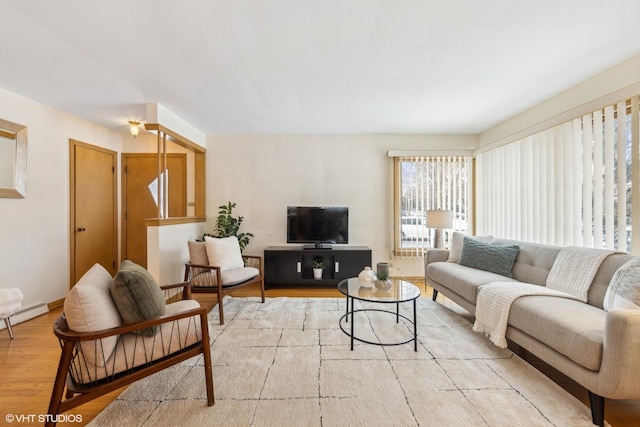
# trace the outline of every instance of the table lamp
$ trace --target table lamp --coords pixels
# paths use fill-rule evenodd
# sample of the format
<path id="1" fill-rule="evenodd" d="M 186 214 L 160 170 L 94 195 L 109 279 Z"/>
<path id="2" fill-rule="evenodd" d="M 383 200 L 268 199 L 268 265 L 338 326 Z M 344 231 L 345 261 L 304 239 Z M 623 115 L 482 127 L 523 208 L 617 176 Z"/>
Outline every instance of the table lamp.
<path id="1" fill-rule="evenodd" d="M 453 211 L 449 210 L 426 210 L 426 225 L 427 227 L 436 229 L 434 248 L 444 248 L 444 237 L 441 229 L 450 229 L 453 225 Z"/>

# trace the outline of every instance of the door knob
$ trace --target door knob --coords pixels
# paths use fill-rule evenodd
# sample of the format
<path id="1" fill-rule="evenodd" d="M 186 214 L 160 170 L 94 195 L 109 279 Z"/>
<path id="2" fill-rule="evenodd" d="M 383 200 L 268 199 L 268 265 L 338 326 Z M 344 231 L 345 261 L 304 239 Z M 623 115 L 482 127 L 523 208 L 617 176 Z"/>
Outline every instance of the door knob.
<path id="1" fill-rule="evenodd" d="M 86 230 L 86 228 L 81 226 L 80 225 L 77 229 L 78 232 L 81 232 Z"/>

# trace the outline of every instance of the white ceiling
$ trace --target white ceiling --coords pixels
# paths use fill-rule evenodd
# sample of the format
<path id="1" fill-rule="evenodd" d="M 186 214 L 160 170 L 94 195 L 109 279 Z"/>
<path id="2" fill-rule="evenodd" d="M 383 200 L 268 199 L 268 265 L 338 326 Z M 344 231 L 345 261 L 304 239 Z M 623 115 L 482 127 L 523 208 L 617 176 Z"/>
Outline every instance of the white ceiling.
<path id="1" fill-rule="evenodd" d="M 639 0 L 543 0 L 529 1 L 497 0 L 117 0 L 0 0 L 0 87 L 114 129 L 124 129 L 128 119 L 144 119 L 146 102 L 158 102 L 206 134 L 359 133 L 478 133 L 640 52 L 638 21 L 640 6 Z"/>

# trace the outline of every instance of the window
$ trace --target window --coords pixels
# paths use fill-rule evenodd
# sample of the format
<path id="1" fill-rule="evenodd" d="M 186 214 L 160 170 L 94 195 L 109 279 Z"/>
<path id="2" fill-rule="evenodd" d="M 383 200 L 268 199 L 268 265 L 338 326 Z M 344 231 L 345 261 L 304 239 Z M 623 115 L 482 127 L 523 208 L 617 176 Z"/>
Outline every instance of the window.
<path id="1" fill-rule="evenodd" d="M 481 154 L 477 155 L 477 222 L 478 232 L 502 237 L 563 246 L 568 245 L 615 249 L 635 253 L 640 252 L 632 247 L 632 220 L 640 222 L 640 211 L 633 212 L 634 192 L 640 190 L 639 174 L 631 171 L 639 165 L 638 147 L 638 96 L 605 107 L 549 129 Z M 640 245 L 636 238 L 633 245 Z"/>
<path id="2" fill-rule="evenodd" d="M 471 195 L 472 160 L 470 156 L 397 156 L 395 160 L 395 186 L 394 255 L 399 256 L 422 257 L 426 248 L 434 247 L 435 229 L 428 227 L 425 214 L 427 210 L 453 210 L 453 228 L 444 232 L 445 246 L 450 238 L 452 230 L 467 232 L 471 229 L 469 220 L 473 217 L 471 211 Z"/>

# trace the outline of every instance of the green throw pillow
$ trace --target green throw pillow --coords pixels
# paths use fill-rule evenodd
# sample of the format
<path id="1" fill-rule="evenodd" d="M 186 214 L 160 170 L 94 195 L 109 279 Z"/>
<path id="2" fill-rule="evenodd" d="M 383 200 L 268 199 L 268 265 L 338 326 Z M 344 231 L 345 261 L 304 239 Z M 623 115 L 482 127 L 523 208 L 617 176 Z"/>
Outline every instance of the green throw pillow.
<path id="1" fill-rule="evenodd" d="M 114 278 L 113 282 L 110 287 L 110 291 L 112 298 L 125 325 L 132 324 L 164 315 L 165 311 L 165 299 L 162 291 L 153 278 L 146 269 L 141 266 L 134 263 L 129 260 L 125 260 L 120 264 L 120 269 Z M 151 336 L 155 333 L 155 328 L 148 328 L 139 332 L 144 335 Z"/>
<path id="2" fill-rule="evenodd" d="M 462 265 L 495 273 L 511 278 L 513 277 L 512 272 L 513 265 L 519 251 L 519 247 L 515 245 L 507 246 L 501 246 L 488 244 L 466 237 L 465 236 L 459 264 Z"/>

